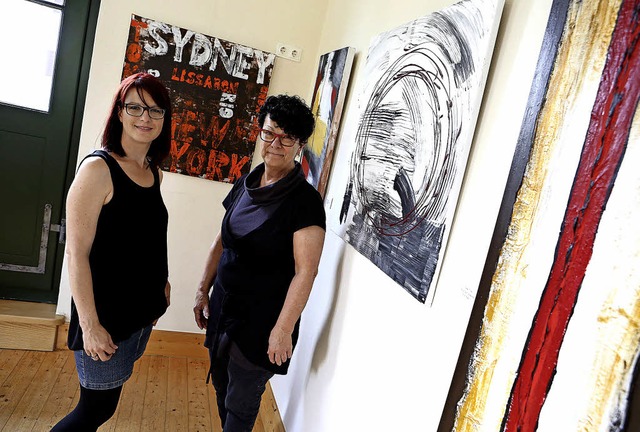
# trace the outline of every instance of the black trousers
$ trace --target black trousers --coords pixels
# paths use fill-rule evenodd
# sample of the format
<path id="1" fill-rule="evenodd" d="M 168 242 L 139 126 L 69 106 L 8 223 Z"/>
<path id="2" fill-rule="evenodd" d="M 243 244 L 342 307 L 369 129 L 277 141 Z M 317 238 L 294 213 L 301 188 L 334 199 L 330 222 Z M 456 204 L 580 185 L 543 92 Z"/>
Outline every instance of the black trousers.
<path id="1" fill-rule="evenodd" d="M 272 377 L 273 373 L 251 363 L 242 355 L 236 345 L 223 335 L 218 348 L 216 355 L 210 349 L 211 369 L 211 375 L 216 394 L 218 411 L 224 432 L 251 432 L 256 421 L 260 406 L 261 398 L 265 390 L 267 381 Z"/>

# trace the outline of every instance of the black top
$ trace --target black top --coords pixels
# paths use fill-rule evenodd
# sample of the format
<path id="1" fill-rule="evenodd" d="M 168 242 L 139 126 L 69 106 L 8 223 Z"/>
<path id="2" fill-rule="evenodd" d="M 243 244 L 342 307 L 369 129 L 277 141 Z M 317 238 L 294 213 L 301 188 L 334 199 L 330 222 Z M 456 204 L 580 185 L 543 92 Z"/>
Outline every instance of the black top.
<path id="1" fill-rule="evenodd" d="M 168 277 L 167 252 L 167 235 L 168 213 L 161 196 L 159 174 L 157 170 L 153 168 L 154 184 L 148 188 L 140 186 L 129 178 L 114 158 L 105 151 L 97 150 L 86 157 L 100 157 L 106 162 L 109 168 L 113 185 L 113 198 L 102 207 L 89 257 L 95 303 L 100 323 L 110 334 L 114 343 L 127 339 L 132 333 L 149 325 L 166 312 L 167 306 L 164 290 Z M 68 347 L 73 350 L 83 349 L 82 329 L 79 325 L 77 309 L 73 300 L 68 338 Z"/>
<path id="2" fill-rule="evenodd" d="M 297 162 L 295 169 L 286 177 L 271 185 L 262 188 L 258 187 L 264 168 L 264 163 L 238 180 L 223 202 L 226 212 L 222 222 L 221 234 L 223 250 L 210 298 L 210 315 L 205 346 L 214 349 L 220 334 L 226 333 L 249 361 L 276 374 L 287 374 L 289 360 L 280 366 L 270 363 L 267 354 L 269 336 L 282 309 L 291 282 L 295 274 L 295 264 L 293 252 L 293 235 L 298 230 L 315 225 L 325 229 L 325 214 L 321 196 L 305 179 L 299 164 Z M 297 321 L 292 337 L 294 348 L 297 341 L 300 320 Z"/>

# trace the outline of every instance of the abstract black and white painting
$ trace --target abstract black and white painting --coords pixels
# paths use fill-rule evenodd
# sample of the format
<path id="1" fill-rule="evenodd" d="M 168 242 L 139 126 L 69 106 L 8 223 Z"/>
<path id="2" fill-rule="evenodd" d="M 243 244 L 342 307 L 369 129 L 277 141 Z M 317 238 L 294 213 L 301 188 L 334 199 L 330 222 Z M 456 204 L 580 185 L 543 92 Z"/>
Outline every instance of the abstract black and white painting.
<path id="1" fill-rule="evenodd" d="M 445 9 L 435 12 L 375 37 L 370 45 L 364 71 L 364 84 L 359 97 L 359 118 L 351 157 L 339 162 L 348 173 L 346 184 L 336 192 L 329 211 L 329 226 L 419 301 L 425 303 L 436 281 L 454 213 L 475 127 L 504 0 L 463 0 Z"/>

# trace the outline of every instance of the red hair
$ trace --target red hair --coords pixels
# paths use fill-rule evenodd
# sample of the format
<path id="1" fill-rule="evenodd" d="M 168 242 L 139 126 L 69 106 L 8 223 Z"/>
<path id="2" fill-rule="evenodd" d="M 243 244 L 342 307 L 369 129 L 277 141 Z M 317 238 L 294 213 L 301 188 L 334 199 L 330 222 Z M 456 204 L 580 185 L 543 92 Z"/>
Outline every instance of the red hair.
<path id="1" fill-rule="evenodd" d="M 165 110 L 162 130 L 159 136 L 152 142 L 147 154 L 150 166 L 155 167 L 159 166 L 165 158 L 169 155 L 170 149 L 171 117 L 171 103 L 168 91 L 164 84 L 150 73 L 137 73 L 126 78 L 121 82 L 113 100 L 109 117 L 102 135 L 102 148 L 121 156 L 127 156 L 122 146 L 121 139 L 123 128 L 119 115 L 124 106 L 125 98 L 130 89 L 134 88 L 142 100 L 146 104 L 144 99 L 143 90 L 147 92 L 159 107 Z"/>

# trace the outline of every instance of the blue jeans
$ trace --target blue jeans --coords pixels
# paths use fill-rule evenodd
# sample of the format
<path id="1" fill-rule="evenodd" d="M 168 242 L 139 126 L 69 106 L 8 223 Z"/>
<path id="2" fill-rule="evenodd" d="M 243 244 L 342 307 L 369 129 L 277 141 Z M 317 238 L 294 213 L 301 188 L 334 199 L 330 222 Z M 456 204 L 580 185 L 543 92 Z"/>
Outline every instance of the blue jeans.
<path id="1" fill-rule="evenodd" d="M 236 345 L 229 340 L 227 344 L 223 342 L 215 357 L 210 350 L 212 379 L 216 394 L 218 410 L 224 432 L 251 432 L 258 414 L 262 395 L 265 390 L 267 381 L 275 374 L 251 363 L 242 355 Z"/>

